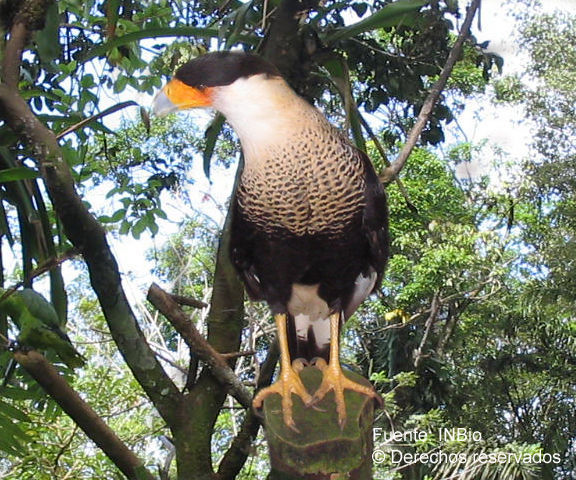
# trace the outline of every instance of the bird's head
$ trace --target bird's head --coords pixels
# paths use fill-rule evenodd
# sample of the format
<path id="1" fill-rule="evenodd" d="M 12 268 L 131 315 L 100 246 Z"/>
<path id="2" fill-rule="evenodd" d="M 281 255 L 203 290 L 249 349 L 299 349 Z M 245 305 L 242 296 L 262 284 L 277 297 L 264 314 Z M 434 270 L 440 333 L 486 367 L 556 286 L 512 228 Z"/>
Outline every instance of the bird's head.
<path id="1" fill-rule="evenodd" d="M 201 107 L 213 107 L 226 115 L 231 108 L 241 108 L 242 104 L 257 100 L 262 94 L 262 88 L 270 89 L 271 85 L 285 84 L 279 72 L 275 66 L 258 56 L 239 52 L 213 52 L 196 58 L 185 64 L 177 70 L 172 78 L 155 97 L 153 105 L 154 114 L 162 115 L 180 110 Z"/>

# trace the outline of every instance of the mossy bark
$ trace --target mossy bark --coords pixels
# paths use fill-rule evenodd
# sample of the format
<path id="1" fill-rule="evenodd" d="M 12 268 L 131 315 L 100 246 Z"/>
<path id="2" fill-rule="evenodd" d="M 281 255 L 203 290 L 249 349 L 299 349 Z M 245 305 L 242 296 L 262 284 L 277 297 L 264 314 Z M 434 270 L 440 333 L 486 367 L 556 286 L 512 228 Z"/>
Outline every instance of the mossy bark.
<path id="1" fill-rule="evenodd" d="M 272 395 L 266 398 L 263 408 L 267 440 L 269 446 L 272 469 L 268 480 L 310 480 L 337 479 L 366 480 L 372 478 L 372 427 L 374 416 L 374 400 L 356 392 L 345 391 L 345 397 L 347 412 L 347 421 L 342 430 L 339 426 L 333 392 L 328 393 L 324 399 L 316 405 L 318 409 L 306 407 L 298 397 L 293 396 L 294 406 L 294 419 L 299 433 L 285 426 L 281 413 L 281 401 L 279 395 Z M 314 367 L 307 367 L 299 374 L 308 391 L 313 392 L 319 387 L 323 373 Z M 359 383 L 369 384 L 366 379 L 355 373 L 346 371 L 346 376 Z"/>

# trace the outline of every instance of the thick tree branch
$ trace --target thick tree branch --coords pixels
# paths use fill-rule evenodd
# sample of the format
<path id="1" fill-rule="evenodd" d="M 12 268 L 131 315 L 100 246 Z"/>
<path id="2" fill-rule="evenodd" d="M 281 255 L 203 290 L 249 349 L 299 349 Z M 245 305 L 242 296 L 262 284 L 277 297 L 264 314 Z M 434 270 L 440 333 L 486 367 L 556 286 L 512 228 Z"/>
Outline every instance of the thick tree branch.
<path id="1" fill-rule="evenodd" d="M 301 27 L 303 20 L 308 14 L 310 10 L 316 9 L 321 2 L 317 0 L 282 0 L 276 8 L 272 17 L 269 31 L 257 52 L 277 67 L 283 76 L 296 92 L 312 103 L 314 95 L 309 91 L 314 82 L 310 74 L 312 62 L 307 43 L 303 37 Z"/>
<path id="2" fill-rule="evenodd" d="M 186 472 L 204 472 L 204 478 L 213 478 L 212 437 L 214 426 L 227 395 L 226 391 L 209 368 L 204 368 L 196 381 L 191 386 L 179 413 L 180 423 L 171 427 L 174 439 L 178 471 L 185 479 Z M 230 226 L 232 217 L 231 209 L 229 209 L 221 237 L 215 266 L 213 291 L 207 323 L 208 328 L 207 341 L 215 351 L 221 353 L 238 351 L 240 347 L 241 335 L 244 323 L 244 289 L 229 257 Z M 235 181 L 234 192 L 238 182 L 240 167 Z"/>
<path id="3" fill-rule="evenodd" d="M 387 185 L 395 179 L 404 166 L 409 156 L 416 145 L 424 128 L 428 121 L 441 93 L 445 87 L 449 77 L 456 62 L 460 56 L 464 43 L 470 34 L 470 27 L 481 2 L 481 0 L 473 0 L 467 10 L 467 14 L 463 23 L 456 41 L 450 52 L 438 79 L 433 86 L 428 95 L 417 118 L 416 122 L 410 131 L 407 140 L 397 158 L 390 166 L 386 168 L 380 178 L 383 183 Z"/>
<path id="4" fill-rule="evenodd" d="M 158 285 L 152 284 L 149 289 L 147 298 L 170 322 L 181 336 L 189 347 L 210 369 L 213 374 L 227 391 L 242 405 L 246 408 L 251 408 L 252 396 L 228 364 L 225 358 L 219 353 L 203 338 L 189 318 L 179 307 L 172 297 L 161 289 Z"/>
<path id="5" fill-rule="evenodd" d="M 20 22 L 13 24 L 10 34 L 10 40 L 7 42 L 2 61 L 2 65 L 1 78 L 3 83 L 12 88 L 16 88 L 18 84 L 20 73 L 20 69 L 21 57 L 28 38 L 28 32 L 25 25 Z"/>
<path id="6" fill-rule="evenodd" d="M 86 434 L 112 461 L 129 480 L 141 480 L 146 479 L 153 480 L 153 476 L 145 469 L 143 463 L 116 435 L 101 418 L 79 395 L 47 360 L 44 356 L 35 351 L 23 352 L 17 351 L 13 353 L 15 360 L 22 366 L 76 423 Z"/>

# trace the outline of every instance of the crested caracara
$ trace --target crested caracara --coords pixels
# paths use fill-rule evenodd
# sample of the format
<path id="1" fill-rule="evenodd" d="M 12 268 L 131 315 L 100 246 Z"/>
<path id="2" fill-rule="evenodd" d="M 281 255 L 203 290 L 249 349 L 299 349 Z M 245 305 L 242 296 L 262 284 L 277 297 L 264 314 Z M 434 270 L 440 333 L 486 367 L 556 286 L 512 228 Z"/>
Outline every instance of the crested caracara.
<path id="1" fill-rule="evenodd" d="M 239 137 L 244 157 L 244 166 L 233 204 L 230 255 L 251 299 L 267 301 L 276 321 L 281 355 L 281 371 L 275 384 L 260 391 L 254 398 L 254 408 L 260 408 L 265 397 L 275 393 L 281 395 L 284 422 L 296 430 L 292 414 L 292 394 L 299 396 L 306 405 L 314 405 L 333 389 L 340 425 L 346 422 L 346 409 L 343 393 L 347 388 L 378 399 L 372 388 L 352 382 L 342 372 L 339 360 L 339 332 L 343 323 L 379 284 L 388 256 L 388 225 L 386 195 L 368 157 L 352 145 L 346 136 L 330 124 L 322 114 L 293 91 L 272 64 L 257 56 L 236 52 L 217 52 L 196 58 L 179 68 L 172 79 L 155 98 L 154 111 L 159 114 L 195 107 L 212 107 L 224 115 Z M 323 371 L 323 381 L 316 392 L 307 392 L 292 361 L 314 364 Z"/>

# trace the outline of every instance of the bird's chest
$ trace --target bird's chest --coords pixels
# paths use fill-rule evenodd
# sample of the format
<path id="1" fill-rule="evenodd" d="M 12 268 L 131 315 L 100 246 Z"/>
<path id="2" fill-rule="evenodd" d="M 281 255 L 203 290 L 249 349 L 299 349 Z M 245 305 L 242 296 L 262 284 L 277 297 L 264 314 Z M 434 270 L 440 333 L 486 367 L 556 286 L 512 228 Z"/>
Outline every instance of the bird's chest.
<path id="1" fill-rule="evenodd" d="M 267 232 L 287 231 L 298 236 L 321 234 L 340 234 L 358 222 L 365 204 L 365 185 L 362 162 L 356 157 L 354 150 L 333 140 L 319 144 L 304 141 L 294 142 L 287 146 L 267 152 L 266 157 L 245 166 L 238 192 L 238 202 L 242 212 L 250 222 Z"/>

